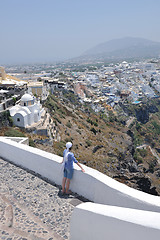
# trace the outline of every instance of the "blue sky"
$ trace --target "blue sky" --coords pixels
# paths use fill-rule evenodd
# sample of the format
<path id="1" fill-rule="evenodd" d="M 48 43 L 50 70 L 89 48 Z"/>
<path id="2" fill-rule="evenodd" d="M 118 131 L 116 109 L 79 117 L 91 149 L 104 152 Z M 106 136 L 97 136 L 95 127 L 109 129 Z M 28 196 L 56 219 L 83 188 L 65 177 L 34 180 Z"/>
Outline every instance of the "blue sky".
<path id="1" fill-rule="evenodd" d="M 24 63 L 45 62 L 49 62 L 53 60 L 59 60 L 78 56 L 90 48 L 96 45 L 109 40 L 128 36 L 133 37 L 141 37 L 160 42 L 160 33 L 159 29 L 160 23 L 160 17 L 159 13 L 160 5 L 160 0 L 84 0 L 6 0 L 4 1 L 0 0 L 0 27 L 1 31 L 0 38 L 0 64 L 13 63 Z"/>

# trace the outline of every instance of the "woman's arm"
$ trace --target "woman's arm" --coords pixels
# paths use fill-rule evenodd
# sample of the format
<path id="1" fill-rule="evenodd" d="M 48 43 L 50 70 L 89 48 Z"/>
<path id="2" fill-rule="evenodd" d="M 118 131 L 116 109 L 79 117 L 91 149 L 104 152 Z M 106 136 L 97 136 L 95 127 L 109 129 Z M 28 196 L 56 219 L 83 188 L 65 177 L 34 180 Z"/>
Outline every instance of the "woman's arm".
<path id="1" fill-rule="evenodd" d="M 85 171 L 82 166 L 81 166 L 79 162 L 77 162 L 77 165 L 81 168 L 82 172 L 86 172 Z"/>
<path id="2" fill-rule="evenodd" d="M 63 158 L 62 162 L 60 162 L 61 165 L 64 161 L 65 149 L 63 153 Z"/>
<path id="3" fill-rule="evenodd" d="M 64 156 L 62 162 L 60 162 L 61 165 L 64 161 Z"/>

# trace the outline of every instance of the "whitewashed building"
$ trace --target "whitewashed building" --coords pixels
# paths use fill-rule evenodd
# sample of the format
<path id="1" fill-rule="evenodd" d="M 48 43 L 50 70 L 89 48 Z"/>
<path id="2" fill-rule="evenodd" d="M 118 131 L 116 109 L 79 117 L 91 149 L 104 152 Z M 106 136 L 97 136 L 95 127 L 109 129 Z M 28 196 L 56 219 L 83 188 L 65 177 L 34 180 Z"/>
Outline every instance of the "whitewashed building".
<path id="1" fill-rule="evenodd" d="M 15 125 L 19 127 L 26 127 L 31 126 L 41 120 L 41 116 L 44 110 L 41 105 L 39 101 L 36 101 L 36 98 L 33 96 L 29 94 L 24 94 L 21 99 L 20 104 L 18 105 L 13 106 L 10 110 L 10 114 L 12 118 Z"/>

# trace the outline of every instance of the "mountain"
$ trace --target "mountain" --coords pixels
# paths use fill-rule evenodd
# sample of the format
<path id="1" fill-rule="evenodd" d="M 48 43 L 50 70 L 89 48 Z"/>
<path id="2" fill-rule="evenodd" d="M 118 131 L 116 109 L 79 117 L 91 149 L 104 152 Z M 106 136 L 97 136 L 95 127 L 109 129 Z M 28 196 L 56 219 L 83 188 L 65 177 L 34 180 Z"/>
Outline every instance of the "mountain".
<path id="1" fill-rule="evenodd" d="M 124 38 L 111 40 L 104 43 L 102 43 L 88 50 L 81 55 L 80 58 L 97 60 L 114 59 L 121 59 L 128 58 L 126 59 L 133 58 L 139 58 L 156 57 L 160 55 L 160 42 L 156 42 L 149 40 L 141 38 L 126 37 Z"/>

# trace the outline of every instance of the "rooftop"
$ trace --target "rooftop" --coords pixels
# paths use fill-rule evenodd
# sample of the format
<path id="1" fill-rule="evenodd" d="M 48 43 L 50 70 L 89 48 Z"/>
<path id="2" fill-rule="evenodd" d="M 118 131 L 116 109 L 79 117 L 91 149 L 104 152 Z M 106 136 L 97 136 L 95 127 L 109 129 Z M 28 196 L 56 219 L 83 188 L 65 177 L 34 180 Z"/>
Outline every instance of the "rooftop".
<path id="1" fill-rule="evenodd" d="M 21 99 L 21 101 L 32 101 L 34 98 L 35 97 L 31 95 L 26 93 L 26 94 L 23 95 Z"/>

